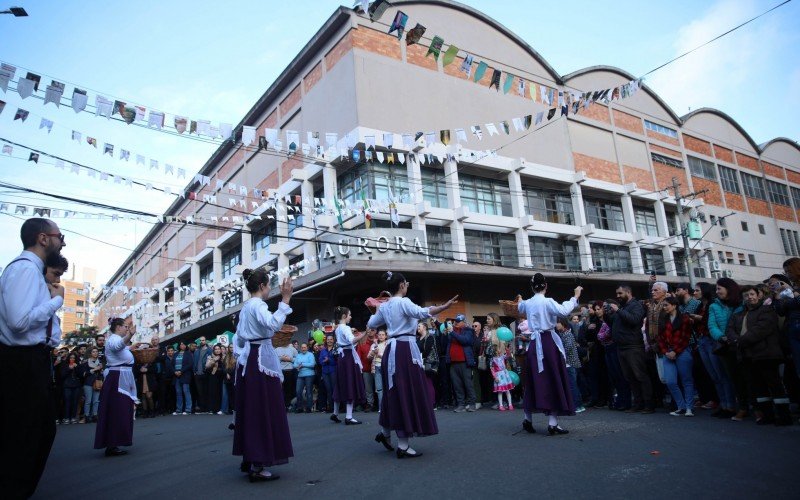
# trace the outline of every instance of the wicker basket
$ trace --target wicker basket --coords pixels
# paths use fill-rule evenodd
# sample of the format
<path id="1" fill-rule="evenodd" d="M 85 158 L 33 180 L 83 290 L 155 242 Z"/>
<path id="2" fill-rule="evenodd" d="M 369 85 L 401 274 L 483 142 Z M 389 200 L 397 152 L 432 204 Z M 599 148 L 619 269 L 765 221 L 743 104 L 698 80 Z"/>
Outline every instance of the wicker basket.
<path id="1" fill-rule="evenodd" d="M 526 319 L 526 315 L 519 313 L 518 306 L 518 301 L 506 300 L 499 300 L 499 304 L 501 305 L 503 311 L 503 315 L 520 319 Z"/>
<path id="2" fill-rule="evenodd" d="M 369 310 L 372 315 L 376 314 L 378 307 L 383 303 L 389 300 L 393 296 L 387 291 L 382 291 L 377 298 L 369 298 L 365 300 L 364 304 Z"/>
<path id="3" fill-rule="evenodd" d="M 131 350 L 136 364 L 141 364 L 139 365 L 155 362 L 159 354 L 159 348 L 151 348 L 135 349 Z"/>
<path id="4" fill-rule="evenodd" d="M 274 347 L 284 347 L 290 344 L 292 338 L 298 329 L 296 326 L 284 324 L 281 328 L 272 338 L 272 343 Z"/>

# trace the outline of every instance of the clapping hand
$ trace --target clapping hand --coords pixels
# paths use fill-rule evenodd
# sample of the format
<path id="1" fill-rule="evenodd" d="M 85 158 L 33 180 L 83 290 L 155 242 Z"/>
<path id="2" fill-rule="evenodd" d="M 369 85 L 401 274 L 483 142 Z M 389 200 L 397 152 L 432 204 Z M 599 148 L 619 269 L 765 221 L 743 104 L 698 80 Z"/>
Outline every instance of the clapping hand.
<path id="1" fill-rule="evenodd" d="M 288 276 L 282 283 L 280 287 L 281 297 L 282 295 L 282 301 L 288 305 L 292 295 L 293 291 L 293 281 Z"/>

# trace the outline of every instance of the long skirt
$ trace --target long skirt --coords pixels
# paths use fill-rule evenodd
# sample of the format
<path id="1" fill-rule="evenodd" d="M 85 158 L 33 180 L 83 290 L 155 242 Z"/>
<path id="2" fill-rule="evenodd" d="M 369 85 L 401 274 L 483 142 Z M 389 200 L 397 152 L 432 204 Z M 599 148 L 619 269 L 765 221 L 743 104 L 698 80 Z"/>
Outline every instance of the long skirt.
<path id="1" fill-rule="evenodd" d="M 537 351 L 535 342 L 530 343 L 526 354 L 524 375 L 526 379 L 525 389 L 523 399 L 523 406 L 526 412 L 560 416 L 575 416 L 575 409 L 570 387 L 570 379 L 566 367 L 565 361 L 549 333 L 542 333 L 541 340 L 543 355 L 543 371 L 539 374 L 538 369 Z"/>
<path id="2" fill-rule="evenodd" d="M 280 379 L 265 374 L 259 371 L 257 350 L 253 350 L 252 355 L 248 356 L 244 377 L 241 371 L 241 367 L 237 365 L 235 412 L 235 424 L 233 448 L 233 455 L 242 456 L 243 461 L 258 466 L 270 466 L 287 463 L 289 458 L 294 456 Z"/>
<path id="3" fill-rule="evenodd" d="M 356 363 L 354 357 L 355 351 L 351 349 L 344 349 L 343 354 L 338 360 L 336 368 L 336 383 L 334 384 L 333 397 L 333 402 L 345 403 L 362 404 L 366 401 L 364 381 L 362 375 L 362 371 Z"/>
<path id="4" fill-rule="evenodd" d="M 134 400 L 118 391 L 119 385 L 120 371 L 110 370 L 104 382 L 100 394 L 98 417 L 96 428 L 94 448 L 98 449 L 121 446 L 132 446 L 134 414 Z"/>
<path id="5" fill-rule="evenodd" d="M 389 390 L 390 381 L 388 371 L 388 361 L 392 346 L 387 346 L 382 359 L 386 360 L 381 364 L 381 372 L 383 383 L 383 392 L 379 422 L 381 426 L 396 432 L 398 438 L 405 438 L 417 436 L 428 436 L 438 434 L 438 428 L 434 411 L 435 393 L 431 380 L 426 376 L 422 367 L 412 363 L 410 348 L 408 342 L 396 342 L 395 371 L 393 385 Z"/>

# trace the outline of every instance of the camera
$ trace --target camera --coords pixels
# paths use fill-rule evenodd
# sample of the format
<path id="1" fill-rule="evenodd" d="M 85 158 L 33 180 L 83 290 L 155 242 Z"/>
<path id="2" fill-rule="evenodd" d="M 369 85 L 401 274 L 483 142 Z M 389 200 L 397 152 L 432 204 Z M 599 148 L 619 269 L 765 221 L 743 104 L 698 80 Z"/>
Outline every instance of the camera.
<path id="1" fill-rule="evenodd" d="M 609 315 L 613 313 L 613 311 L 611 305 L 607 303 L 604 303 L 603 307 L 603 311 L 605 315 Z"/>

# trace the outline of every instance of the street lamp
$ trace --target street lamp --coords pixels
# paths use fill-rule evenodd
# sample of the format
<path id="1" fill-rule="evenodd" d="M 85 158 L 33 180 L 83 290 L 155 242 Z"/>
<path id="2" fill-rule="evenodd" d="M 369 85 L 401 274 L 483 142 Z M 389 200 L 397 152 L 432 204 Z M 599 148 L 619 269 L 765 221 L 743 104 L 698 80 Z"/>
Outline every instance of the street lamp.
<path id="1" fill-rule="evenodd" d="M 18 7 L 12 7 L 7 10 L 3 11 L 0 11 L 0 14 L 12 14 L 16 17 L 27 17 L 28 15 L 24 8 Z"/>

